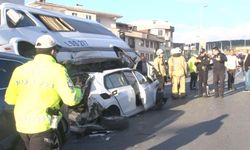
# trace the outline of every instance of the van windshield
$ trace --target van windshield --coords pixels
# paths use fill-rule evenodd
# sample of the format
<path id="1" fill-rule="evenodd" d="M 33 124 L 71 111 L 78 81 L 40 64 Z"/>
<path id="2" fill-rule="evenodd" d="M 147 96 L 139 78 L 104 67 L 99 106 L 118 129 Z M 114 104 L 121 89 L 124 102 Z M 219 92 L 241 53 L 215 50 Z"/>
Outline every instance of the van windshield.
<path id="1" fill-rule="evenodd" d="M 75 31 L 75 29 L 64 20 L 64 19 L 52 16 L 43 15 L 39 14 L 33 14 L 36 18 L 42 22 L 49 30 L 56 32 L 68 32 Z"/>
<path id="2" fill-rule="evenodd" d="M 116 36 L 113 33 L 104 27 L 98 24 L 94 23 L 87 22 L 73 19 L 68 18 L 64 18 L 64 20 L 72 26 L 78 31 L 82 33 L 96 34 L 112 36 Z"/>

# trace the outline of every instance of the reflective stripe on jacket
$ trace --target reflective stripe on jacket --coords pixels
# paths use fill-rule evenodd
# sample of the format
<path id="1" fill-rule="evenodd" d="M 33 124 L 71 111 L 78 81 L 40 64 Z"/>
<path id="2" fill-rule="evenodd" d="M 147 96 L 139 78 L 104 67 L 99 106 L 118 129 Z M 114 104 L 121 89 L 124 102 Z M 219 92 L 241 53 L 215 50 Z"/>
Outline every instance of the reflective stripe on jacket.
<path id="1" fill-rule="evenodd" d="M 14 71 L 12 76 L 8 87 L 6 91 L 5 100 L 8 104 L 15 105 L 14 110 L 17 131 L 28 134 L 39 133 L 50 129 L 50 115 L 47 114 L 47 108 L 52 107 L 59 109 L 59 104 L 61 100 L 66 104 L 71 106 L 75 105 L 79 103 L 82 97 L 81 88 L 75 88 L 66 70 L 62 65 L 58 64 L 52 56 L 40 54 L 35 56 L 34 60 L 26 63 L 24 65 L 17 67 Z"/>
<path id="2" fill-rule="evenodd" d="M 171 56 L 168 61 L 169 69 L 169 74 L 171 78 L 174 76 L 183 76 L 187 75 L 187 64 L 185 58 L 183 56 L 179 56 L 177 57 Z"/>

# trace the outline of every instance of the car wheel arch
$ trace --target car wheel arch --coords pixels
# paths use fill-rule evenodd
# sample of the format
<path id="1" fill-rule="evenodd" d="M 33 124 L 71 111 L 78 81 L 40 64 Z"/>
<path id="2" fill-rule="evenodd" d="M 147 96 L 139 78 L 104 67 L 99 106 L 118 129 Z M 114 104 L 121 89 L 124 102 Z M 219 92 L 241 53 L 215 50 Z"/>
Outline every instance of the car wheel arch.
<path id="1" fill-rule="evenodd" d="M 112 105 L 110 106 L 104 110 L 103 110 L 102 114 L 104 115 L 102 116 L 108 116 L 112 115 L 112 116 L 116 115 L 117 116 L 121 116 L 121 111 L 119 107 L 115 105 Z"/>
<path id="2" fill-rule="evenodd" d="M 18 41 L 17 44 L 17 50 L 19 54 L 19 55 L 30 58 L 34 57 L 35 53 L 36 55 L 35 47 L 32 43 L 25 41 Z"/>

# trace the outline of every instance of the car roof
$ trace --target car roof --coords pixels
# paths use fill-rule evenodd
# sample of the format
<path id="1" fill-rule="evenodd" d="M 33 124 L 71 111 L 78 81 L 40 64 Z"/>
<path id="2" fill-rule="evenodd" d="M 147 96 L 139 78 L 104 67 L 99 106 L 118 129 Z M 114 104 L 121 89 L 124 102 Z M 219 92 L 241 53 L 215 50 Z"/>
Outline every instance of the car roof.
<path id="1" fill-rule="evenodd" d="M 15 60 L 22 62 L 26 62 L 30 60 L 31 59 L 22 56 L 10 53 L 0 52 L 0 58 L 8 59 Z"/>
<path id="2" fill-rule="evenodd" d="M 82 19 L 78 17 L 64 14 L 59 12 L 49 10 L 41 8 L 36 8 L 28 6 L 22 5 L 11 3 L 2 3 L 0 6 L 4 7 L 16 9 L 31 12 L 29 13 L 34 13 L 46 15 L 52 16 L 56 17 L 69 18 L 77 20 L 91 23 L 98 24 L 96 21 L 86 19 Z"/>
<path id="3" fill-rule="evenodd" d="M 103 71 L 104 74 L 108 74 L 120 71 L 132 71 L 132 69 L 130 68 L 119 68 L 117 69 L 112 69 Z"/>

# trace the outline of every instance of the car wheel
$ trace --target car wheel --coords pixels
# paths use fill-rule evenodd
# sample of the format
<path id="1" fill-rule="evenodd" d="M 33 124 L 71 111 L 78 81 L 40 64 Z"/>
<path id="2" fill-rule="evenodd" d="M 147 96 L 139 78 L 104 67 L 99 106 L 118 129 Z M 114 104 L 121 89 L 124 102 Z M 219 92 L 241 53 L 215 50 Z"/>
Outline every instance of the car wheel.
<path id="1" fill-rule="evenodd" d="M 53 141 L 52 150 L 61 150 L 63 144 L 62 143 L 62 139 L 61 135 L 58 130 L 55 130 L 53 138 Z"/>
<path id="2" fill-rule="evenodd" d="M 120 116 L 102 116 L 100 119 L 100 123 L 105 129 L 112 130 L 123 130 L 128 128 L 129 126 L 129 122 L 128 118 Z"/>
<path id="3" fill-rule="evenodd" d="M 64 117 L 60 120 L 60 121 L 58 125 L 57 131 L 58 129 L 58 134 L 60 134 L 61 140 L 63 145 L 66 141 L 67 136 L 66 138 L 66 136 L 69 130 L 69 126 L 68 123 Z"/>
<path id="4" fill-rule="evenodd" d="M 18 138 L 17 144 L 15 145 L 14 150 L 26 150 L 25 144 L 24 143 L 22 139 L 20 138 L 22 137 Z M 1 148 L 0 147 L 0 149 L 1 149 Z"/>

